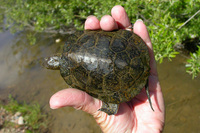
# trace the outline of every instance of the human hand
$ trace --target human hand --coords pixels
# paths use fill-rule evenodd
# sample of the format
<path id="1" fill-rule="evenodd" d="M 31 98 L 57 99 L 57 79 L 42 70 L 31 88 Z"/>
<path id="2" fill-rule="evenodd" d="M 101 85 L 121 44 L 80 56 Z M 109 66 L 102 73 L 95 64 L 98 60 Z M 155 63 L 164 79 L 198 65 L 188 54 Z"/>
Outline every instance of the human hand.
<path id="1" fill-rule="evenodd" d="M 149 49 L 150 61 L 150 67 L 151 67 L 149 79 L 149 88 L 150 96 L 154 110 L 153 112 L 149 106 L 149 102 L 147 99 L 146 93 L 144 87 L 140 93 L 130 101 L 125 103 L 121 103 L 117 115 L 108 115 L 102 111 L 98 111 L 101 107 L 102 103 L 103 102 L 99 100 L 92 97 L 86 93 L 82 91 L 75 89 L 71 88 L 62 90 L 56 93 L 51 97 L 50 102 L 50 107 L 53 109 L 62 108 L 60 107 L 70 106 L 76 109 L 80 109 L 86 112 L 92 114 L 96 121 L 100 126 L 103 132 L 112 133 L 158 133 L 163 130 L 164 122 L 164 102 L 162 93 L 160 85 L 158 80 L 157 69 L 152 46 L 150 38 L 146 27 L 142 21 L 137 21 L 134 25 L 133 32 L 141 37 L 147 45 Z M 106 15 L 100 21 L 94 16 L 89 16 L 85 23 L 85 29 L 94 30 L 101 29 L 107 31 L 111 31 L 117 29 L 124 29 L 130 26 L 131 24 L 127 15 L 123 7 L 119 6 L 113 7 L 111 12 L 112 16 Z"/>

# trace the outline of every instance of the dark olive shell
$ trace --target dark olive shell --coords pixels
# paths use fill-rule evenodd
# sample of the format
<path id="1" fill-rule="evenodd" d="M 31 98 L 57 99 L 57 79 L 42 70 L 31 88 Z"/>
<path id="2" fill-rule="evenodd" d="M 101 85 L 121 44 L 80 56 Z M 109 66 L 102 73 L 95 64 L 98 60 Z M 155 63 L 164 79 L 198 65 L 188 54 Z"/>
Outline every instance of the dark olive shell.
<path id="1" fill-rule="evenodd" d="M 99 30 L 100 31 L 80 31 L 70 36 L 64 47 L 64 50 L 60 62 L 60 68 L 61 74 L 67 84 L 74 88 L 82 90 L 86 92 L 90 95 L 103 101 L 107 103 L 116 103 L 116 104 L 124 102 L 129 101 L 138 94 L 141 93 L 140 92 L 147 82 L 150 70 L 149 63 L 150 60 L 147 46 L 141 38 L 137 35 L 129 31 L 124 30 L 120 30 L 108 32 Z"/>

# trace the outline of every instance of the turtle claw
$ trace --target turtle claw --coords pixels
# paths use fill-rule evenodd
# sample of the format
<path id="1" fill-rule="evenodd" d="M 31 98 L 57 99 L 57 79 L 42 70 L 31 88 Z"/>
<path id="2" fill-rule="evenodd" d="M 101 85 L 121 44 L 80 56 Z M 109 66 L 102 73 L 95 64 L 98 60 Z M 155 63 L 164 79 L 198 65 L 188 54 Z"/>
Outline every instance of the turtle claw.
<path id="1" fill-rule="evenodd" d="M 102 111 L 108 114 L 109 115 L 113 115 L 117 114 L 119 106 L 118 104 L 108 103 L 104 103 L 103 101 L 102 107 L 97 111 Z"/>
<path id="2" fill-rule="evenodd" d="M 154 111 L 150 97 L 148 84 L 148 79 L 146 84 L 145 87 L 145 89 L 147 94 L 148 100 L 150 104 L 151 109 Z"/>

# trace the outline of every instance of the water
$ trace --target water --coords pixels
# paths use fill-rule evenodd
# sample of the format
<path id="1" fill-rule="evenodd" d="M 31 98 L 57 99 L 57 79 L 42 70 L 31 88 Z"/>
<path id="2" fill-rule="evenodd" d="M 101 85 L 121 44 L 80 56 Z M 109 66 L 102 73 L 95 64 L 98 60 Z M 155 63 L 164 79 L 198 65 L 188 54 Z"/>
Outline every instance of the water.
<path id="1" fill-rule="evenodd" d="M 51 131 L 55 133 L 60 132 L 72 133 L 76 132 L 87 133 L 100 133 L 101 131 L 92 116 L 84 112 L 75 110 L 71 107 L 67 107 L 62 109 L 52 110 L 49 107 L 49 100 L 52 95 L 59 90 L 68 87 L 60 75 L 59 71 L 53 71 L 42 68 L 38 61 L 39 59 L 62 51 L 63 42 L 55 43 L 55 40 L 59 37 L 53 36 L 53 37 L 43 34 L 37 36 L 38 43 L 32 46 L 28 44 L 27 36 L 28 32 L 22 32 L 12 35 L 7 31 L 0 34 L 0 99 L 6 99 L 10 93 L 20 102 L 25 101 L 28 103 L 38 102 L 46 112 L 47 112 L 52 116 L 51 127 Z M 199 78 L 192 80 L 190 75 L 185 72 L 185 63 L 186 58 L 180 55 L 172 61 L 164 60 L 164 63 L 158 65 L 158 72 L 164 96 L 166 109 L 166 120 L 164 133 L 171 133 L 175 132 L 188 133 L 196 133 L 200 132 L 200 125 L 199 127 L 200 119 L 200 82 Z M 62 40 L 66 40 L 66 36 L 61 38 Z"/>
<path id="2" fill-rule="evenodd" d="M 168 133 L 200 133 L 200 125 L 199 127 L 200 121 L 200 77 L 196 78 L 197 79 L 192 80 L 190 75 L 188 75 L 185 71 L 185 64 L 186 58 L 180 55 L 176 58 L 172 60 L 174 61 L 170 62 L 166 60 L 165 60 L 163 64 L 158 65 L 158 71 L 161 84 L 164 96 L 166 109 L 166 121 L 165 132 Z"/>
<path id="3" fill-rule="evenodd" d="M 48 70 L 42 67 L 41 66 L 38 61 L 39 59 L 53 54 L 61 51 L 63 43 L 55 43 L 56 37 L 48 37 L 42 34 L 37 37 L 39 43 L 32 46 L 30 46 L 26 37 L 27 32 L 22 32 L 18 34 L 14 35 L 9 34 L 9 32 L 5 32 L 0 34 L 0 69 L 1 73 L 0 78 L 0 99 L 6 99 L 10 93 L 19 101 L 26 101 L 27 103 L 31 103 L 38 102 L 46 112 L 48 112 L 52 117 L 52 122 L 51 131 L 55 133 L 60 132 L 68 132 L 66 133 L 74 132 L 91 133 L 95 132 L 100 132 L 100 129 L 96 123 L 92 116 L 84 112 L 75 110 L 69 107 L 57 110 L 51 110 L 48 103 L 51 96 L 57 91 L 68 87 L 60 75 L 59 71 Z"/>

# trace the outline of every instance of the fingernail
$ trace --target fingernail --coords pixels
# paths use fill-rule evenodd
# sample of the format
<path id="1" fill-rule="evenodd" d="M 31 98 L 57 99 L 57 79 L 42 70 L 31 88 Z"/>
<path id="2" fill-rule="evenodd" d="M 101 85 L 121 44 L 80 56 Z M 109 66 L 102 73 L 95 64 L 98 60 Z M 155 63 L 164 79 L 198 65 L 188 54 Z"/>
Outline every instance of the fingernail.
<path id="1" fill-rule="evenodd" d="M 54 107 L 50 106 L 51 109 L 57 109 L 59 107 Z"/>
<path id="2" fill-rule="evenodd" d="M 136 19 L 136 23 L 138 21 L 143 22 L 143 20 L 142 19 L 138 19 L 137 21 Z"/>

